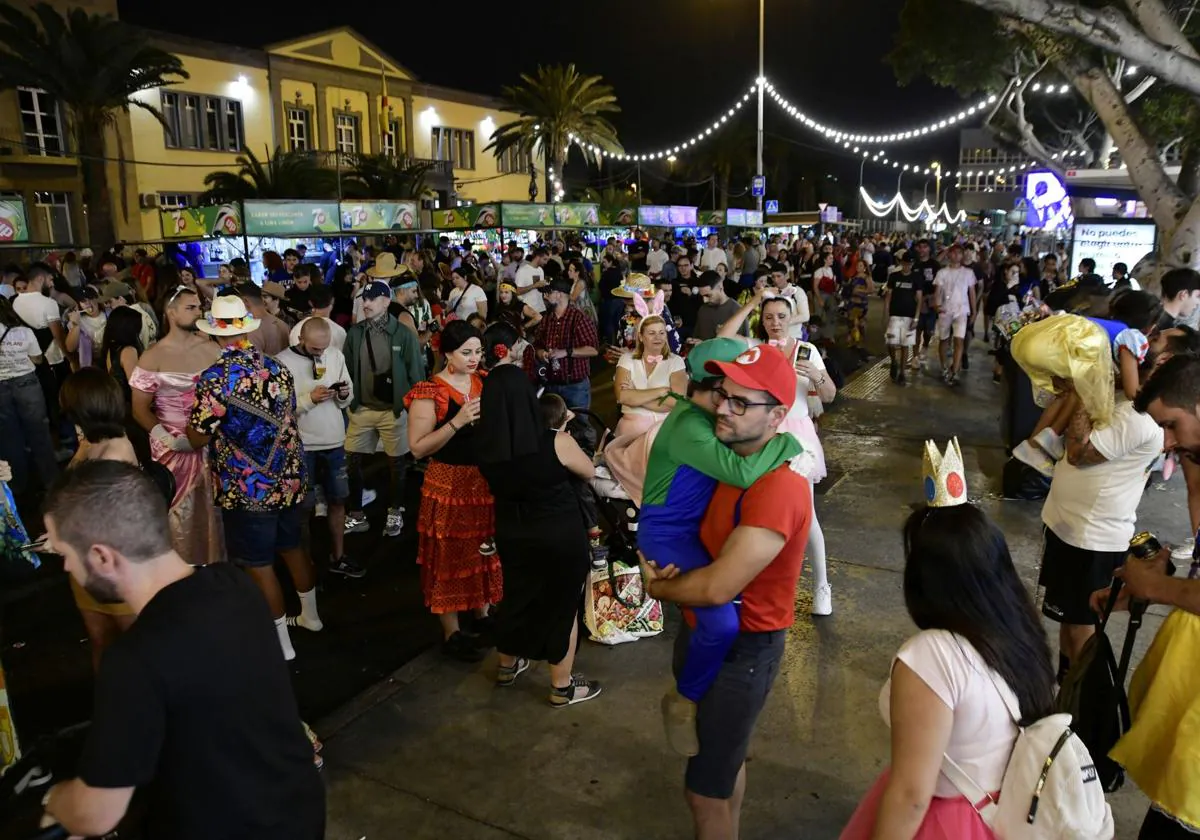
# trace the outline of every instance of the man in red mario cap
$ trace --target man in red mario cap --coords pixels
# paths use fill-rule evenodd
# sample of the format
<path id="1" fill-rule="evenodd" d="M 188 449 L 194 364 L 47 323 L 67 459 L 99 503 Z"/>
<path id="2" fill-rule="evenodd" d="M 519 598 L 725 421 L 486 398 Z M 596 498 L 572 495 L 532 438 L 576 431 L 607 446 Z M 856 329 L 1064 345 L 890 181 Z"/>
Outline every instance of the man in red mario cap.
<path id="1" fill-rule="evenodd" d="M 812 514 L 812 498 L 807 480 L 786 464 L 763 476 L 746 491 L 724 484 L 718 486 L 701 527 L 701 538 L 713 559 L 712 564 L 682 575 L 672 567 L 661 570 L 645 564 L 650 596 L 681 605 L 690 624 L 687 608 L 739 601 L 740 632 L 713 685 L 698 704 L 696 722 L 700 753 L 689 759 L 685 776 L 686 796 L 695 821 L 695 837 L 717 840 L 737 837 L 741 805 L 745 790 L 745 761 L 751 735 L 781 663 L 786 631 L 794 621 L 795 589 L 801 570 Z M 779 349 L 762 344 L 744 352 L 731 362 L 708 361 L 706 371 L 724 379 L 713 395 L 716 412 L 716 435 L 722 442 L 743 457 L 757 452 L 773 438 L 797 397 L 795 371 Z M 689 628 L 685 625 L 676 641 L 676 668 L 687 651 Z"/>

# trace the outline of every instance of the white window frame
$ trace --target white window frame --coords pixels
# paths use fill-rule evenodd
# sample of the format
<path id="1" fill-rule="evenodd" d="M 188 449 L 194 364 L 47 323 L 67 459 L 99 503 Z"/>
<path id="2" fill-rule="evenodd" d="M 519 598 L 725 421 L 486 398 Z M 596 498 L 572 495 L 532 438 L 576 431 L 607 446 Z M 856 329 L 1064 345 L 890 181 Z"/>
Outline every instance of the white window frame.
<path id="1" fill-rule="evenodd" d="M 66 154 L 67 147 L 63 127 L 62 111 L 57 101 L 43 89 L 22 86 L 17 88 L 18 94 L 18 104 L 22 119 L 21 127 L 26 153 L 42 156 L 60 156 Z M 34 116 L 34 132 L 28 132 L 25 127 L 25 115 Z M 54 139 L 59 147 L 57 151 L 46 149 L 47 139 Z M 30 108 L 26 108 L 23 100 L 26 96 L 31 99 Z M 53 127 L 46 124 L 52 121 Z"/>
<path id="2" fill-rule="evenodd" d="M 50 235 L 51 239 L 57 239 L 54 235 L 54 222 L 51 214 L 53 209 L 57 208 L 65 211 L 66 238 L 59 244 L 65 244 L 74 242 L 74 235 L 71 214 L 71 194 L 67 192 L 41 191 L 34 193 L 34 208 L 42 217 L 46 230 Z"/>
<path id="3" fill-rule="evenodd" d="M 395 118 L 391 118 L 387 120 L 387 128 L 383 133 L 381 139 L 381 152 L 385 155 L 389 157 L 395 158 L 399 156 L 399 142 L 401 134 L 400 120 Z"/>
<path id="4" fill-rule="evenodd" d="M 194 151 L 236 153 L 242 151 L 245 141 L 244 107 L 239 99 L 173 90 L 161 90 L 160 109 L 168 126 L 164 128 L 164 147 L 172 149 Z M 190 120 L 195 134 L 184 143 L 184 129 Z"/>
<path id="5" fill-rule="evenodd" d="M 334 111 L 335 141 L 335 151 L 342 155 L 353 155 L 359 153 L 360 149 L 361 125 L 361 118 L 356 114 L 343 111 Z"/>
<path id="6" fill-rule="evenodd" d="M 442 126 L 434 126 L 431 130 L 431 157 L 436 160 L 450 161 L 454 169 L 475 170 L 475 148 L 474 131 L 469 129 L 460 129 Z"/>
<path id="7" fill-rule="evenodd" d="M 189 193 L 168 193 L 160 192 L 158 195 L 159 208 L 169 210 L 185 208 L 194 205 L 194 196 Z"/>
<path id="8" fill-rule="evenodd" d="M 530 156 L 526 151 L 515 145 L 505 150 L 497 160 L 498 171 L 503 174 L 528 174 L 530 166 Z"/>
<path id="9" fill-rule="evenodd" d="M 285 109 L 285 117 L 287 125 L 289 149 L 293 151 L 308 151 L 312 150 L 311 133 L 311 109 L 298 105 L 288 105 Z"/>

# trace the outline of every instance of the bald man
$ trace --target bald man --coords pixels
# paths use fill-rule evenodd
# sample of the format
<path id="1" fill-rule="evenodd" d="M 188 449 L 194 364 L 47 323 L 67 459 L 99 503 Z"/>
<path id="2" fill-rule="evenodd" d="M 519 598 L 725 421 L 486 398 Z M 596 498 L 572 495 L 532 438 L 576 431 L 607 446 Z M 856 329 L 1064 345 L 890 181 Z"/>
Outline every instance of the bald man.
<path id="1" fill-rule="evenodd" d="M 333 552 L 329 562 L 329 572 L 351 578 L 362 578 L 366 571 L 344 553 L 345 502 L 349 494 L 345 449 L 346 430 L 343 413 L 353 398 L 353 387 L 343 353 L 331 344 L 330 322 L 323 318 L 310 318 L 301 324 L 298 342 L 277 354 L 276 359 L 292 373 L 296 386 L 299 431 L 304 447 L 311 491 L 306 503 L 311 509 L 315 504 L 317 487 L 322 488 L 328 509 L 327 518 Z"/>

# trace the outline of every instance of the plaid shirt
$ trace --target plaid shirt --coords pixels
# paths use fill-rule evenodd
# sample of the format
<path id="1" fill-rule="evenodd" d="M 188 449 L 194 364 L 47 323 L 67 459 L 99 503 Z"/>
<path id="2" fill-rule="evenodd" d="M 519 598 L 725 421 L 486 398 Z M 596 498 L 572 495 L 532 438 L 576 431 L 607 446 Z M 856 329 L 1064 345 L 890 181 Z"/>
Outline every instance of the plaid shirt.
<path id="1" fill-rule="evenodd" d="M 600 348 L 596 324 L 575 306 L 568 305 L 564 315 L 559 317 L 553 309 L 548 309 L 539 325 L 537 334 L 533 344 L 535 350 L 571 349 L 585 347 Z M 552 366 L 548 364 L 548 380 L 555 384 L 575 383 L 590 378 L 590 359 L 574 357 L 558 360 L 559 372 L 555 373 Z"/>

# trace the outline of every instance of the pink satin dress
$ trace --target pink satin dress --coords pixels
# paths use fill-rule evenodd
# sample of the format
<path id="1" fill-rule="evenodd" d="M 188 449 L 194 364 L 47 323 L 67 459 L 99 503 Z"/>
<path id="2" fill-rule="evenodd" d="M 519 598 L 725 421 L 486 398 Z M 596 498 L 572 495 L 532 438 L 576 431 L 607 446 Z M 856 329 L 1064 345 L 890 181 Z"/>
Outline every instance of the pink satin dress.
<path id="1" fill-rule="evenodd" d="M 173 548 L 186 562 L 201 565 L 225 560 L 225 549 L 220 517 L 214 507 L 210 473 L 206 463 L 207 450 L 181 451 L 168 450 L 151 436 L 150 445 L 152 457 L 171 471 L 176 483 L 176 491 L 169 512 Z M 163 426 L 174 435 L 185 435 L 195 395 L 197 375 L 173 372 L 152 372 L 136 367 L 130 379 L 130 387 L 152 395 L 154 412 Z"/>

